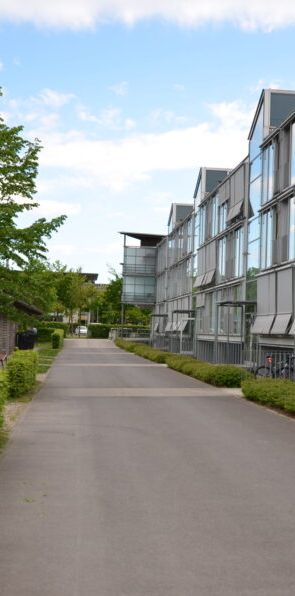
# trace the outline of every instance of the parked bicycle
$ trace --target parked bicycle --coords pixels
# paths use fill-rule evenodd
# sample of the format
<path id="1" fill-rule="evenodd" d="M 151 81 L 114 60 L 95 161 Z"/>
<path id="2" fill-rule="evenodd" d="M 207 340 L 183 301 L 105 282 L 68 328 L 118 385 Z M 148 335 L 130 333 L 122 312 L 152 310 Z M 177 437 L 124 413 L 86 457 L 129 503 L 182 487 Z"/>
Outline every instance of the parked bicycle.
<path id="1" fill-rule="evenodd" d="M 267 364 L 259 366 L 254 372 L 256 378 L 277 378 L 295 380 L 295 354 L 285 354 L 283 360 L 277 360 L 276 355 L 272 354 L 267 354 L 265 358 Z"/>

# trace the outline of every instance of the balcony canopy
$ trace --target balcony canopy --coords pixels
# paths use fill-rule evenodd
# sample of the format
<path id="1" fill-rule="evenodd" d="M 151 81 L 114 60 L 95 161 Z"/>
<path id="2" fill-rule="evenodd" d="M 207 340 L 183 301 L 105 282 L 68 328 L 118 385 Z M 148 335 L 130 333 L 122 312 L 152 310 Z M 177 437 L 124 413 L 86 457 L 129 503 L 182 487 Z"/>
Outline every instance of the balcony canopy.
<path id="1" fill-rule="evenodd" d="M 165 235 L 161 235 L 144 233 L 130 232 L 126 232 L 122 231 L 123 232 L 118 232 L 122 235 L 139 240 L 141 246 L 154 247 L 165 237 Z"/>

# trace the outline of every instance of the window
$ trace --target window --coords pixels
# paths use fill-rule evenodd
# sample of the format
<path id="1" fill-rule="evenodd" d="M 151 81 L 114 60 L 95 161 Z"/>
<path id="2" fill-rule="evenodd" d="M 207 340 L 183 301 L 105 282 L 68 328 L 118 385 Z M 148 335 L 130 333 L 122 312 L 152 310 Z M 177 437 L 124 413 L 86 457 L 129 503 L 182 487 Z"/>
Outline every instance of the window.
<path id="1" fill-rule="evenodd" d="M 273 249 L 273 211 L 272 209 L 262 214 L 261 229 L 261 268 L 264 269 L 272 265 Z"/>
<path id="2" fill-rule="evenodd" d="M 259 269 L 259 260 L 260 238 L 260 217 L 258 216 L 249 223 L 248 228 L 248 247 L 247 270 L 247 278 L 254 278 Z"/>
<path id="3" fill-rule="evenodd" d="M 289 202 L 289 259 L 295 259 L 295 197 L 292 197 Z"/>
<path id="4" fill-rule="evenodd" d="M 216 295 L 214 292 L 207 294 L 206 298 L 207 302 L 208 316 L 208 329 L 210 333 L 214 333 L 215 329 L 215 323 L 216 303 Z"/>
<path id="5" fill-rule="evenodd" d="M 255 127 L 250 142 L 250 157 L 251 161 L 259 154 L 260 150 L 260 146 L 262 142 L 263 138 L 263 105 L 262 105 L 256 121 Z"/>
<path id="6" fill-rule="evenodd" d="M 218 277 L 219 281 L 223 281 L 225 279 L 226 269 L 226 237 L 224 237 L 218 241 Z"/>
<path id="7" fill-rule="evenodd" d="M 240 228 L 234 232 L 234 240 L 235 264 L 234 271 L 235 277 L 239 277 L 243 275 L 243 246 L 244 232 L 243 228 Z"/>
<path id="8" fill-rule="evenodd" d="M 218 211 L 219 209 L 218 226 L 218 231 L 221 232 L 225 230 L 227 225 L 228 202 L 228 201 L 225 202 L 219 206 Z"/>
<path id="9" fill-rule="evenodd" d="M 205 240 L 206 224 L 206 212 L 207 210 L 206 205 L 205 205 L 200 208 L 199 213 L 200 228 L 199 229 L 199 245 L 201 245 L 203 244 Z"/>
<path id="10" fill-rule="evenodd" d="M 195 249 L 196 251 L 199 247 L 200 245 L 200 210 L 198 210 L 195 216 Z"/>
<path id="11" fill-rule="evenodd" d="M 274 144 L 270 144 L 263 152 L 263 170 L 262 193 L 262 204 L 272 199 L 274 190 L 274 148 L 275 148 Z"/>
<path id="12" fill-rule="evenodd" d="M 291 129 L 291 175 L 291 183 L 292 185 L 295 184 L 295 123 L 293 123 Z"/>
<path id="13" fill-rule="evenodd" d="M 215 195 L 212 200 L 212 237 L 214 237 L 218 232 L 218 215 L 219 199 L 218 195 Z"/>
<path id="14" fill-rule="evenodd" d="M 250 183 L 250 204 L 252 211 L 251 216 L 256 215 L 261 205 L 261 195 L 262 183 L 262 179 L 261 175 L 258 177 Z"/>

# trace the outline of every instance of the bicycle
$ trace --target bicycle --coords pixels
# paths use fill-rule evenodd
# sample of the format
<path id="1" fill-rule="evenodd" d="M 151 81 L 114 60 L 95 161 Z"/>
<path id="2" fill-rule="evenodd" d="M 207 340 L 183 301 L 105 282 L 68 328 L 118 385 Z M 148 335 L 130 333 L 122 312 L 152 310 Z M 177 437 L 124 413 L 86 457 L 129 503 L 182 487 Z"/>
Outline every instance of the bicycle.
<path id="1" fill-rule="evenodd" d="M 273 361 L 274 359 L 272 354 L 266 354 L 266 364 L 258 367 L 256 369 L 254 372 L 255 378 L 275 378 L 295 380 L 295 355 L 291 354 L 286 354 L 285 359 L 280 361 Z"/>

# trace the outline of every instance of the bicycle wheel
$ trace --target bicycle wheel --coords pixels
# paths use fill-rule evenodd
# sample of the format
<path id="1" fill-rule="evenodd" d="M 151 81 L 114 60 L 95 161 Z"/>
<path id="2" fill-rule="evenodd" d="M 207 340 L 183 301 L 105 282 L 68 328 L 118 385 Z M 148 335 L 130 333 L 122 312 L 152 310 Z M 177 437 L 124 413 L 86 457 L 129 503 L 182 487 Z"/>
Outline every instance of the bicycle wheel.
<path id="1" fill-rule="evenodd" d="M 255 377 L 258 378 L 271 378 L 272 376 L 272 372 L 270 367 L 265 366 L 261 366 L 257 368 L 255 372 Z"/>

